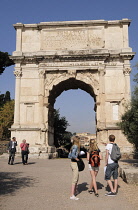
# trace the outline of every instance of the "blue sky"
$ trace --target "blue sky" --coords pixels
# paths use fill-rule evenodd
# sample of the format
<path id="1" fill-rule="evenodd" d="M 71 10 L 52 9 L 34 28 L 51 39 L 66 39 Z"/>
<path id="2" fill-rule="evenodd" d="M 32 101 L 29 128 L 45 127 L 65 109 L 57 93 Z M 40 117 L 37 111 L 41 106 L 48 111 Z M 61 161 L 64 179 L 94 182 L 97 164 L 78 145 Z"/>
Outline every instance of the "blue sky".
<path id="1" fill-rule="evenodd" d="M 24 24 L 31 23 L 35 23 L 51 21 L 60 21 L 83 20 L 97 20 L 101 19 L 108 20 L 119 20 L 123 18 L 128 18 L 132 20 L 132 22 L 129 28 L 129 44 L 133 51 L 137 53 L 138 49 L 138 0 L 118 0 L 114 1 L 108 0 L 98 0 L 96 1 L 90 0 L 36 0 L 0 0 L 0 51 L 7 52 L 10 54 L 15 50 L 15 46 L 16 34 L 14 29 L 13 24 L 20 22 Z M 68 121 L 70 125 L 68 128 L 69 131 L 74 132 L 86 132 L 95 133 L 95 114 L 93 110 L 94 103 L 93 102 L 93 98 L 87 93 L 81 90 L 70 90 L 68 91 L 64 91 L 57 99 L 55 105 L 56 109 L 60 108 L 60 112 L 61 116 L 65 116 Z M 0 77 L 0 89 L 1 93 L 5 93 L 7 90 L 11 92 L 11 97 L 14 98 L 15 80 L 13 73 L 14 67 L 12 66 L 7 68 L 4 73 Z M 131 74 L 131 89 L 133 89 L 134 83 L 132 82 L 134 74 L 136 73 L 134 67 Z M 138 61 L 138 55 L 136 54 L 131 64 L 132 68 Z"/>

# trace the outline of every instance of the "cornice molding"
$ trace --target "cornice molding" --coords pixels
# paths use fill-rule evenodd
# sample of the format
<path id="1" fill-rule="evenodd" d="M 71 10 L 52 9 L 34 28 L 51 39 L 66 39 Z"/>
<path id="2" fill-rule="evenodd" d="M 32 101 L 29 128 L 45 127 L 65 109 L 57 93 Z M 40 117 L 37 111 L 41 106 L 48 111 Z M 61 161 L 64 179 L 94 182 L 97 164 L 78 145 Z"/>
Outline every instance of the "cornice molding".
<path id="1" fill-rule="evenodd" d="M 35 63 L 40 64 L 38 63 L 55 62 L 67 62 L 90 61 L 101 61 L 108 62 L 119 59 L 126 60 L 132 60 L 135 54 L 136 53 L 130 52 L 126 53 L 122 53 L 114 54 L 107 53 L 89 54 L 78 54 L 76 55 L 75 53 L 71 55 L 44 55 L 40 56 L 36 55 L 26 56 L 10 56 L 10 57 L 14 62 L 15 63 Z"/>
<path id="2" fill-rule="evenodd" d="M 75 27 L 79 26 L 77 27 L 98 26 L 103 26 L 108 27 L 108 25 L 120 25 L 120 26 L 124 25 L 128 25 L 129 26 L 131 22 L 131 20 L 129 19 L 125 18 L 121 20 L 112 20 L 108 21 L 104 20 L 91 20 L 75 21 L 64 21 L 48 22 L 41 22 L 37 24 L 25 24 L 19 23 L 13 24 L 14 28 L 16 29 L 31 28 L 39 30 L 50 28 L 63 27 L 61 28 L 66 27 Z"/>

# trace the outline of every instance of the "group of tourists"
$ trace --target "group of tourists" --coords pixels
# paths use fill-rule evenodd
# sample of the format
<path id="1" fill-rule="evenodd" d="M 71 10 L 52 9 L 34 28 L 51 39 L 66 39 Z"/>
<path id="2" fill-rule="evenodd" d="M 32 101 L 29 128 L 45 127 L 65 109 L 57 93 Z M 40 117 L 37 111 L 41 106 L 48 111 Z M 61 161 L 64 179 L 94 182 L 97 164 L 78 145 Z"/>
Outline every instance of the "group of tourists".
<path id="1" fill-rule="evenodd" d="M 106 146 L 105 165 L 105 179 L 110 188 L 110 192 L 108 192 L 104 195 L 109 196 L 114 196 L 117 194 L 118 180 L 118 159 L 121 157 L 120 153 L 117 159 L 113 158 L 113 148 L 118 146 L 115 143 L 115 136 L 110 134 L 109 138 L 109 142 Z M 75 196 L 79 193 L 78 192 L 77 186 L 79 178 L 79 171 L 85 169 L 80 169 L 80 163 L 81 165 L 83 162 L 83 166 L 85 166 L 82 159 L 81 158 L 82 151 L 80 151 L 81 149 L 80 139 L 77 135 L 72 138 L 72 146 L 70 152 L 68 156 L 71 160 L 72 177 L 71 194 L 70 199 L 73 200 L 79 200 L 79 198 Z M 90 139 L 90 144 L 89 148 L 87 152 L 88 170 L 90 171 L 91 179 L 91 181 L 88 192 L 90 194 L 94 193 L 96 197 L 99 197 L 96 180 L 97 175 L 99 170 L 100 162 L 103 158 L 100 150 L 97 145 L 96 141 L 92 139 L 91 141 Z M 8 143 L 8 147 L 7 148 L 9 153 L 9 157 L 8 164 L 14 165 L 14 159 L 16 151 L 17 142 L 15 137 L 13 137 L 11 141 Z M 21 151 L 22 161 L 23 165 L 27 165 L 28 164 L 29 144 L 25 142 L 27 141 L 24 139 L 20 145 Z M 113 184 L 111 180 L 111 176 L 113 176 L 114 184 Z M 115 156 L 115 151 L 114 153 Z"/>
<path id="2" fill-rule="evenodd" d="M 13 165 L 14 163 L 15 154 L 16 152 L 16 148 L 17 144 L 16 137 L 13 137 L 9 142 L 7 146 L 7 149 L 9 154 L 9 158 L 8 163 L 9 165 Z M 29 144 L 27 143 L 26 142 L 25 138 L 20 145 L 21 150 L 21 154 L 22 160 L 23 165 L 27 165 L 28 163 L 29 146 Z"/>
<path id="3" fill-rule="evenodd" d="M 115 159 L 113 160 L 111 156 L 114 144 L 117 148 L 117 146 L 115 143 L 115 136 L 110 134 L 109 138 L 109 142 L 106 146 L 105 165 L 105 179 L 110 188 L 110 192 L 108 192 L 104 195 L 109 196 L 114 196 L 117 194 L 118 180 L 118 169 L 119 165 L 118 164 L 118 160 Z M 94 193 L 96 197 L 99 197 L 96 180 L 96 177 L 98 173 L 100 164 L 100 161 L 102 158 L 101 152 L 96 143 L 95 140 L 90 140 L 90 144 L 89 148 L 87 152 L 88 170 L 90 171 L 91 179 L 91 181 L 88 192 L 90 194 Z M 68 158 L 72 159 L 71 160 L 72 177 L 71 194 L 70 199 L 73 200 L 79 200 L 79 198 L 75 196 L 78 194 L 77 185 L 79 178 L 79 164 L 78 164 L 81 159 L 81 154 L 80 150 L 81 146 L 80 143 L 80 139 L 77 135 L 72 138 L 72 145 Z M 113 175 L 114 184 L 112 183 L 111 178 Z M 119 155 L 118 159 L 121 157 Z"/>

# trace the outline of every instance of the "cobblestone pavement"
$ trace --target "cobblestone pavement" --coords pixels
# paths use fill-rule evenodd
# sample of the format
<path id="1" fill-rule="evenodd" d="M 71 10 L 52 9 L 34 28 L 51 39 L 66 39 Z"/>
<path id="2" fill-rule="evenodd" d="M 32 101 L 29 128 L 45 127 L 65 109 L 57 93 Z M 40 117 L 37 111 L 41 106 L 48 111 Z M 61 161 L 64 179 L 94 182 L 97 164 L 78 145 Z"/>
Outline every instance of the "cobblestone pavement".
<path id="1" fill-rule="evenodd" d="M 55 209 L 60 210 L 84 210 L 91 209 L 95 210 L 99 209 L 103 210 L 123 210 L 138 209 L 138 187 L 124 183 L 120 177 L 119 180 L 119 187 L 117 196 L 113 197 L 108 197 L 104 195 L 107 189 L 107 185 L 103 178 L 104 174 L 103 169 L 104 163 L 101 164 L 100 170 L 97 178 L 97 182 L 99 190 L 99 198 L 95 197 L 93 193 L 91 196 L 88 192 L 88 189 L 90 181 L 90 175 L 88 170 L 87 163 L 86 159 L 84 159 L 86 166 L 84 171 L 80 173 L 80 177 L 78 187 L 79 192 L 78 196 L 81 200 L 75 201 L 69 199 L 70 195 L 71 179 L 70 159 L 53 159 L 49 160 L 39 159 L 29 159 L 29 165 L 22 166 L 21 159 L 16 157 L 14 166 L 7 164 L 7 159 L 0 159 L 0 209 L 3 210 L 51 210 Z"/>

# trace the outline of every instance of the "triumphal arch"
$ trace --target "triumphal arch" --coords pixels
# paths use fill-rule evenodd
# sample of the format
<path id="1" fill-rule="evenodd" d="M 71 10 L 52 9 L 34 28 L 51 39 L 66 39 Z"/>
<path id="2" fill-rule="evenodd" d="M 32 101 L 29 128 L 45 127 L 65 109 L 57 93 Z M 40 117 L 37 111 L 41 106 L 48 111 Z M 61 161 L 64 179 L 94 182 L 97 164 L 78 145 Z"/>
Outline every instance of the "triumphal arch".
<path id="1" fill-rule="evenodd" d="M 63 91 L 71 89 L 76 89 L 80 88 L 88 93 L 94 98 L 95 104 L 97 136 L 97 140 L 99 144 L 107 143 L 109 134 L 115 134 L 117 143 L 121 146 L 122 150 L 126 150 L 130 146 L 126 139 L 116 124 L 120 119 L 121 114 L 124 112 L 124 104 L 130 100 L 130 61 L 135 54 L 129 46 L 128 34 L 128 30 L 131 20 L 126 19 L 111 21 L 100 20 L 78 21 L 48 22 L 41 22 L 38 24 L 26 24 L 18 23 L 14 25 L 16 32 L 16 48 L 11 57 L 15 63 L 15 69 L 14 73 L 16 78 L 15 108 L 14 123 L 11 128 L 11 135 L 16 136 L 19 145 L 23 138 L 30 142 L 30 149 L 32 153 L 41 154 L 49 154 L 55 152 L 54 142 L 53 113 L 55 100 Z"/>

